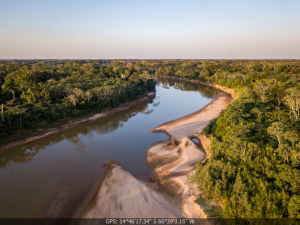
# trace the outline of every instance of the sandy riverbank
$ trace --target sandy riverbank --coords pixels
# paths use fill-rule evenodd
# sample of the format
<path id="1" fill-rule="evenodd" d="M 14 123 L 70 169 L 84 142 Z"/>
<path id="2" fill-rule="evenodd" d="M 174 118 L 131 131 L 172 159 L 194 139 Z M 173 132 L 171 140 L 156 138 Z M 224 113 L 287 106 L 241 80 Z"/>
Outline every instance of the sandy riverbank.
<path id="1" fill-rule="evenodd" d="M 147 181 L 138 179 L 113 162 L 109 162 L 108 164 L 110 168 L 97 193 L 96 197 L 86 208 L 80 216 L 84 218 L 163 218 L 167 217 L 176 218 L 182 218 L 186 216 L 164 193 L 159 191 L 154 183 L 147 182 Z"/>
<path id="2" fill-rule="evenodd" d="M 202 210 L 201 206 L 195 203 L 197 190 L 196 185 L 190 183 L 189 178 L 194 172 L 195 164 L 202 161 L 206 158 L 206 153 L 202 147 L 201 142 L 193 141 L 196 133 L 201 132 L 204 127 L 232 102 L 233 99 L 224 94 L 219 94 L 216 99 L 202 109 L 184 117 L 163 124 L 151 130 L 151 132 L 165 132 L 170 136 L 169 140 L 155 143 L 148 149 L 145 156 L 145 160 L 152 169 L 153 177 L 156 182 L 149 182 L 138 179 L 114 163 L 110 163 L 110 169 L 97 192 L 94 200 L 80 215 L 80 217 L 87 218 L 107 218 L 111 217 L 134 218 L 145 218 L 158 217 L 170 218 L 174 217 L 181 218 L 185 217 L 196 218 L 207 218 L 206 214 Z"/>
<path id="3" fill-rule="evenodd" d="M 17 141 L 15 141 L 11 143 L 0 146 L 0 151 L 4 151 L 13 148 L 20 146 L 39 140 L 50 136 L 54 134 L 59 133 L 66 130 L 71 129 L 85 123 L 92 122 L 102 118 L 106 117 L 115 113 L 123 111 L 129 109 L 129 108 L 139 104 L 140 103 L 149 100 L 149 98 L 155 96 L 155 92 L 150 92 L 146 94 L 146 96 L 140 99 L 122 104 L 118 107 L 108 110 L 101 110 L 104 112 L 95 114 L 92 116 L 85 118 L 76 119 L 72 119 L 71 121 L 59 128 L 51 128 L 41 132 L 36 132 L 38 133 L 23 140 Z"/>
<path id="4" fill-rule="evenodd" d="M 194 173 L 195 164 L 206 159 L 206 152 L 202 146 L 201 141 L 197 138 L 195 134 L 202 132 L 203 128 L 207 126 L 211 120 L 215 119 L 223 109 L 224 109 L 231 103 L 233 99 L 222 93 L 217 96 L 215 100 L 203 108 L 189 115 L 163 124 L 151 130 L 151 132 L 166 132 L 171 137 L 168 141 L 156 144 L 147 150 L 145 160 L 149 164 L 153 171 L 153 175 L 163 189 L 171 195 L 177 196 L 177 198 L 181 199 L 181 207 L 182 211 L 191 217 L 206 217 L 200 206 L 194 202 L 197 199 L 195 186 L 190 183 L 189 179 Z M 170 159 L 169 161 L 165 159 Z"/>

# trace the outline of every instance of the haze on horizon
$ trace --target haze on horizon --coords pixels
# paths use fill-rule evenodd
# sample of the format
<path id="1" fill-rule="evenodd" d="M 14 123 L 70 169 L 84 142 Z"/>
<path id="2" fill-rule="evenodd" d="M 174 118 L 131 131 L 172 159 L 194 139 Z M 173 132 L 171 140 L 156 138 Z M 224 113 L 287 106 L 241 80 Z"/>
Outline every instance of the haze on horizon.
<path id="1" fill-rule="evenodd" d="M 254 0 L 250 1 L 242 0 L 230 0 L 226 1 L 216 0 L 153 0 L 149 1 L 133 0 L 96 1 L 90 0 L 83 1 L 75 0 L 49 0 L 45 1 L 33 0 L 0 0 L 0 59 L 113 59 L 117 58 L 146 59 L 275 59 L 300 59 L 300 11 L 300 0 Z"/>

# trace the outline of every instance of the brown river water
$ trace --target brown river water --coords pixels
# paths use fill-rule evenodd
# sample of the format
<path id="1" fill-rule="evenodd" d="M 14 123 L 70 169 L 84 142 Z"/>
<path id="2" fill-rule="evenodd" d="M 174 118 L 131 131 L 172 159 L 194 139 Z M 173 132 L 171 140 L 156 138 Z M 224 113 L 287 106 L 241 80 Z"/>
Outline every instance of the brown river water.
<path id="1" fill-rule="evenodd" d="M 32 143 L 5 151 L 0 153 L 0 218 L 30 218 L 43 217 L 50 203 L 65 186 L 72 192 L 72 198 L 70 202 L 73 206 L 65 216 L 73 210 L 86 196 L 98 177 L 104 163 L 111 160 L 115 161 L 123 168 L 135 175 L 142 175 L 147 176 L 151 174 L 151 169 L 143 162 L 145 152 L 153 142 L 168 139 L 167 135 L 160 133 L 150 133 L 149 130 L 163 123 L 189 114 L 205 106 L 218 94 L 219 90 L 207 86 L 170 80 L 159 79 L 156 88 L 156 96 L 129 109 L 98 120 L 94 122 L 87 123 Z"/>

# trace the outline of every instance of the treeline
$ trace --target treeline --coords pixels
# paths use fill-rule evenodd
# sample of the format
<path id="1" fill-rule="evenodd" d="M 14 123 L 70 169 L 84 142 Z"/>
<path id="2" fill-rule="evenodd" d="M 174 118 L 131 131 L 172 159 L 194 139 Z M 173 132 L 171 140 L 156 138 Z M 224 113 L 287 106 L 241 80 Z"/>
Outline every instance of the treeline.
<path id="1" fill-rule="evenodd" d="M 32 160 L 40 151 L 48 146 L 55 144 L 61 141 L 66 140 L 71 143 L 79 149 L 80 149 L 83 144 L 81 140 L 82 136 L 88 136 L 89 138 L 95 134 L 93 133 L 101 134 L 105 134 L 113 131 L 123 126 L 123 122 L 124 123 L 134 116 L 139 113 L 143 113 L 152 102 L 152 100 L 148 101 L 144 101 L 136 106 L 129 109 L 112 117 L 110 117 L 108 121 L 103 121 L 95 123 L 90 123 L 89 126 L 82 126 L 77 129 L 72 129 L 67 132 L 62 132 L 55 135 L 50 138 L 52 139 L 45 139 L 41 142 L 35 142 L 34 144 L 25 146 L 21 148 L 18 148 L 12 151 L 11 150 L 0 152 L 1 158 L 0 163 L 0 167 L 11 166 L 11 162 L 24 162 Z"/>
<path id="2" fill-rule="evenodd" d="M 0 108 L 1 112 L 0 125 L 0 135 L 2 139 L 17 129 L 24 128 L 29 128 L 38 125 L 46 124 L 56 121 L 61 118 L 78 116 L 86 113 L 99 111 L 104 108 L 115 107 L 124 102 L 138 98 L 146 92 L 154 89 L 155 85 L 154 81 L 150 79 L 149 74 L 144 71 L 139 71 L 132 67 L 132 63 L 128 65 L 128 62 L 122 61 L 113 61 L 102 63 L 96 61 L 92 62 L 65 60 L 61 61 L 57 60 L 37 61 L 16 61 L 12 62 L 0 61 Z"/>
<path id="3" fill-rule="evenodd" d="M 285 217 L 300 218 L 300 145 L 299 141 L 300 121 L 300 60 L 294 60 L 276 61 L 240 60 L 165 60 L 167 61 L 148 62 L 149 71 L 158 74 L 196 79 L 206 82 L 213 82 L 234 89 L 241 96 L 230 105 L 205 130 L 205 134 L 211 138 L 211 157 L 203 164 L 198 164 L 195 180 L 205 192 L 206 196 L 220 202 L 224 207 L 223 216 L 227 218 L 280 218 Z"/>
<path id="4" fill-rule="evenodd" d="M 216 83 L 236 90 L 240 97 L 223 111 L 218 118 L 211 123 L 205 130 L 205 134 L 211 138 L 211 157 L 203 164 L 198 164 L 195 180 L 204 191 L 208 198 L 212 198 L 220 202 L 224 206 L 223 217 L 246 218 L 263 218 L 300 217 L 300 145 L 299 141 L 300 121 L 299 117 L 300 105 L 300 61 L 232 61 L 192 60 L 190 61 L 169 61 L 154 65 L 155 73 L 159 74 L 184 77 Z"/>
<path id="5" fill-rule="evenodd" d="M 272 218 L 283 217 L 300 217 L 300 145 L 299 141 L 300 121 L 299 117 L 300 105 L 300 60 L 261 61 L 257 60 L 94 60 L 34 60 L 32 61 L 0 61 L 0 104 L 1 108 L 0 129 L 1 137 L 14 129 L 35 126 L 43 121 L 50 122 L 68 116 L 73 116 L 93 110 L 99 110 L 104 107 L 113 107 L 122 102 L 133 99 L 154 87 L 154 83 L 150 80 L 152 74 L 157 74 L 197 79 L 206 82 L 213 82 L 236 90 L 240 97 L 230 105 L 206 128 L 205 133 L 211 138 L 211 157 L 203 164 L 198 164 L 195 180 L 204 189 L 207 196 L 215 199 L 224 205 L 224 217 L 234 217 L 253 218 L 268 217 Z"/>

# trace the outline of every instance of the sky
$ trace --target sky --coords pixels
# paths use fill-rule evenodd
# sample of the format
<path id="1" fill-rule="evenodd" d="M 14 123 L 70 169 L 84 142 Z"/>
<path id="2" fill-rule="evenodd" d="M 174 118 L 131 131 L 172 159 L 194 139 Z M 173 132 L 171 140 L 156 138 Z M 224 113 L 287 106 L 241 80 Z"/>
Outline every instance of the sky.
<path id="1" fill-rule="evenodd" d="M 0 0 L 0 59 L 300 59 L 300 0 L 83 0 Z"/>

